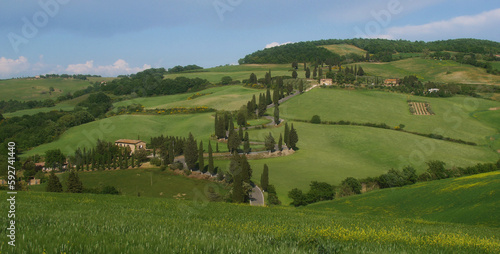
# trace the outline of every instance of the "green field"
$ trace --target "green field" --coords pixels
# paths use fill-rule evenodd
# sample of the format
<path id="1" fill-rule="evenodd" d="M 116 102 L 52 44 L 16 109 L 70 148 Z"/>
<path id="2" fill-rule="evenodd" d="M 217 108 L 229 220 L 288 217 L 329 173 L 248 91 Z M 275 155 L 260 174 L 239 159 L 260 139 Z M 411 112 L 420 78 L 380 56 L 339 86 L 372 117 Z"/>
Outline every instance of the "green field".
<path id="1" fill-rule="evenodd" d="M 90 85 L 89 81 L 58 78 L 53 78 L 49 79 L 41 79 L 37 80 L 23 79 L 18 79 L 0 80 L 0 100 L 10 100 L 10 99 L 23 101 L 26 100 L 32 100 L 57 99 L 57 97 L 86 88 Z M 53 87 L 56 91 L 49 93 L 49 92 L 49 87 Z"/>
<path id="2" fill-rule="evenodd" d="M 105 186 L 113 186 L 125 196 L 138 196 L 139 192 L 141 197 L 173 198 L 179 194 L 186 200 L 192 200 L 208 191 L 208 187 L 212 187 L 216 191 L 222 194 L 226 193 L 225 186 L 211 181 L 188 178 L 187 176 L 176 175 L 169 170 L 162 172 L 157 168 L 145 169 L 139 169 L 118 170 L 104 171 L 79 172 L 79 177 L 83 184 L 84 188 L 95 188 L 100 189 Z M 37 191 L 45 191 L 46 183 L 39 185 L 30 186 L 28 190 Z M 64 173 L 59 175 L 64 190 L 66 188 L 68 173 Z"/>
<path id="3" fill-rule="evenodd" d="M 357 65 L 362 66 L 363 70 L 369 75 L 375 75 L 384 77 L 401 78 L 410 75 L 415 75 L 423 81 L 442 82 L 476 84 L 489 84 L 500 85 L 500 76 L 497 75 L 487 74 L 485 69 L 468 65 L 462 65 L 454 61 L 448 60 L 442 60 L 444 61 L 418 58 L 412 58 L 386 63 L 356 63 Z"/>
<path id="4" fill-rule="evenodd" d="M 201 253 L 395 253 L 498 253 L 500 249 L 499 228 L 479 227 L 457 224 L 430 222 L 419 219 L 402 219 L 372 216 L 360 216 L 317 210 L 296 209 L 288 207 L 254 207 L 223 203 L 209 203 L 202 199 L 195 201 L 184 201 L 142 197 L 32 192 L 19 192 L 16 197 L 16 220 L 17 236 L 15 249 L 7 244 L 8 237 L 4 236 L 0 249 L 2 253 Z M 7 214 L 8 202 L 0 202 L 0 209 Z M 1 225 L 9 225 L 7 216 L 0 216 Z M 5 192 L 0 192 L 1 199 L 5 201 L 8 197 Z"/>
<path id="5" fill-rule="evenodd" d="M 306 208 L 322 211 L 333 211 L 345 214 L 356 214 L 362 216 L 380 215 L 395 218 L 405 218 L 422 219 L 428 221 L 450 222 L 495 227 L 500 227 L 500 213 L 496 212 L 500 204 L 500 171 L 487 173 L 465 177 L 420 183 L 404 187 L 379 190 L 363 194 L 310 205 Z"/>
<path id="6" fill-rule="evenodd" d="M 259 184 L 264 162 L 269 166 L 269 175 L 270 183 L 276 186 L 277 192 L 280 199 L 287 206 L 291 201 L 287 196 L 288 192 L 295 187 L 307 191 L 311 181 L 322 181 L 337 185 L 343 180 L 348 177 L 364 178 L 370 176 L 378 176 L 393 168 L 400 169 L 407 165 L 413 165 L 420 174 L 427 168 L 425 162 L 432 160 L 443 160 L 447 166 L 467 166 L 487 162 L 496 162 L 499 158 L 497 153 L 486 147 L 464 145 L 450 142 L 442 141 L 396 131 L 375 128 L 352 126 L 319 125 L 303 123 L 293 123 L 299 134 L 298 150 L 295 154 L 284 157 L 255 160 L 250 161 L 253 171 L 253 181 Z M 249 136 L 252 141 L 263 141 L 265 136 L 271 131 L 276 140 L 283 131 L 284 127 L 271 129 L 255 130 L 249 131 Z M 227 172 L 229 167 L 229 161 L 216 161 L 216 165 Z"/>
<path id="7" fill-rule="evenodd" d="M 265 90 L 261 90 L 246 88 L 240 85 L 233 85 L 227 86 L 206 89 L 196 92 L 202 94 L 208 94 L 189 100 L 187 99 L 195 93 L 187 93 L 183 94 L 162 96 L 137 98 L 135 99 L 118 102 L 114 104 L 114 108 L 121 106 L 127 106 L 136 103 L 143 105 L 146 108 L 162 108 L 185 107 L 192 107 L 205 106 L 210 108 L 214 108 L 218 110 L 238 110 L 242 105 L 246 105 L 247 102 L 252 99 L 252 95 L 256 95 L 257 99 L 260 93 L 265 93 Z"/>
<path id="8" fill-rule="evenodd" d="M 375 91 L 352 91 L 336 89 L 314 89 L 309 92 L 294 98 L 280 106 L 281 115 L 285 118 L 308 120 L 315 114 L 319 115 L 323 121 L 349 121 L 361 123 L 385 123 L 392 127 L 404 123 L 406 130 L 428 134 L 433 133 L 438 133 L 444 136 L 484 144 L 489 144 L 491 136 L 497 134 L 498 130 L 492 126 L 499 126 L 498 118 L 494 118 L 493 113 L 489 122 L 483 122 L 481 118 L 476 118 L 469 116 L 476 111 L 487 110 L 492 107 L 499 107 L 500 103 L 488 100 L 457 96 L 450 98 L 409 97 L 408 95 Z M 411 115 L 408 108 L 407 99 L 429 102 L 436 115 L 428 116 Z"/>
<path id="9" fill-rule="evenodd" d="M 18 116 L 29 115 L 33 115 L 41 112 L 60 111 L 60 110 L 65 111 L 72 111 L 77 104 L 88 98 L 89 95 L 84 95 L 82 96 L 56 104 L 54 107 L 48 107 L 31 109 L 21 110 L 10 113 L 3 113 L 4 117 L 9 118 Z"/>
<path id="10" fill-rule="evenodd" d="M 199 77 L 200 78 L 209 80 L 211 82 L 216 83 L 220 82 L 222 77 L 226 76 L 230 76 L 234 80 L 240 80 L 249 79 L 251 73 L 255 73 L 257 76 L 257 78 L 265 78 L 265 73 L 271 71 L 273 77 L 280 76 L 292 76 L 292 71 L 291 64 L 246 64 L 242 65 L 221 66 L 212 68 L 205 69 L 198 72 L 189 72 L 173 74 L 167 74 L 165 78 L 175 78 L 181 76 L 191 78 Z M 305 71 L 298 71 L 298 78 L 305 78 Z M 299 64 L 299 70 L 303 70 L 303 66 Z"/>
<path id="11" fill-rule="evenodd" d="M 365 56 L 366 52 L 366 51 L 362 49 L 352 45 L 344 44 L 337 44 L 333 45 L 329 45 L 319 46 L 329 50 L 334 53 L 341 55 L 346 55 L 350 53 L 352 53 L 360 55 Z"/>
<path id="12" fill-rule="evenodd" d="M 190 131 L 198 139 L 203 139 L 205 144 L 208 145 L 208 140 L 214 129 L 214 119 L 211 113 L 205 113 L 201 114 L 179 115 L 154 116 L 156 115 L 121 115 L 103 119 L 75 127 L 68 130 L 56 141 L 36 147 L 22 155 L 24 157 L 36 154 L 42 154 L 46 151 L 52 149 L 60 149 L 65 154 L 73 154 L 76 149 L 85 147 L 89 148 L 94 146 L 98 139 L 114 142 L 119 139 L 140 139 L 149 142 L 150 138 L 162 135 L 187 137 Z"/>

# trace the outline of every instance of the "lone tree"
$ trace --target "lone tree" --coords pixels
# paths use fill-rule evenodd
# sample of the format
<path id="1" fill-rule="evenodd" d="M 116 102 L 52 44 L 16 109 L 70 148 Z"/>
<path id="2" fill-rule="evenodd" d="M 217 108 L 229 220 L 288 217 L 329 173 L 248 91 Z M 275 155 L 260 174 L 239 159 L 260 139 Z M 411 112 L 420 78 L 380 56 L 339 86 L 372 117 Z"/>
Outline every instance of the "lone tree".
<path id="1" fill-rule="evenodd" d="M 74 193 L 82 193 L 83 191 L 83 185 L 79 178 L 77 173 L 76 172 L 72 170 L 69 175 L 68 177 L 67 188 L 67 192 Z"/>
<path id="2" fill-rule="evenodd" d="M 214 165 L 213 157 L 213 153 L 212 148 L 210 141 L 209 140 L 208 149 L 208 171 L 209 171 L 211 175 L 215 175 L 216 173 Z"/>
<path id="3" fill-rule="evenodd" d="M 59 179 L 52 170 L 49 176 L 48 183 L 46 189 L 47 192 L 61 192 L 63 191 L 62 186 Z"/>
<path id="4" fill-rule="evenodd" d="M 271 133 L 270 131 L 269 134 L 269 135 L 265 137 L 265 146 L 266 150 L 268 150 L 272 152 L 274 149 L 276 143 L 274 138 Z"/>
<path id="5" fill-rule="evenodd" d="M 310 122 L 314 124 L 320 124 L 321 122 L 321 120 L 319 115 L 314 115 L 311 120 Z"/>
<path id="6" fill-rule="evenodd" d="M 261 186 L 264 191 L 266 191 L 268 190 L 269 180 L 268 172 L 268 168 L 267 164 L 264 164 L 263 173 L 262 171 L 261 180 Z"/>
<path id="7" fill-rule="evenodd" d="M 189 136 L 185 143 L 185 147 L 184 152 L 185 162 L 188 168 L 189 169 L 193 169 L 196 167 L 196 163 L 198 159 L 198 154 L 197 143 L 192 134 L 193 133 L 189 133 Z"/>
<path id="8" fill-rule="evenodd" d="M 204 173 L 207 172 L 204 169 L 204 154 L 203 143 L 204 142 L 200 141 L 198 152 L 198 162 L 199 170 Z"/>
<path id="9" fill-rule="evenodd" d="M 293 71 L 292 74 L 292 78 L 296 79 L 298 75 L 297 71 Z"/>

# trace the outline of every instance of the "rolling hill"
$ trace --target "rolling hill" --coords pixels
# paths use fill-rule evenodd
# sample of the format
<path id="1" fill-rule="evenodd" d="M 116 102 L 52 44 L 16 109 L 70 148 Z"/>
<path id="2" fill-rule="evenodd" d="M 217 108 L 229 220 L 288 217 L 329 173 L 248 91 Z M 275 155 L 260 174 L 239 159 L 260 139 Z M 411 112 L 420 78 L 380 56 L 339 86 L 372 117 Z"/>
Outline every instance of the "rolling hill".
<path id="1" fill-rule="evenodd" d="M 365 216 L 371 215 L 384 216 L 395 218 L 411 218 L 432 221 L 460 223 L 500 228 L 500 213 L 496 212 L 500 204 L 498 197 L 500 188 L 500 170 L 477 175 L 436 181 L 418 183 L 414 185 L 404 187 L 379 190 L 359 195 L 342 198 L 332 201 L 318 203 L 307 206 L 307 209 L 311 209 L 323 211 L 331 211 L 344 214 L 355 214 Z"/>
<path id="2" fill-rule="evenodd" d="M 90 85 L 89 81 L 74 79 L 51 78 L 49 79 L 18 79 L 0 80 L 0 100 L 18 100 L 22 101 L 29 100 L 57 99 L 57 97 L 86 88 Z M 50 93 L 50 87 L 54 87 L 54 91 Z"/>

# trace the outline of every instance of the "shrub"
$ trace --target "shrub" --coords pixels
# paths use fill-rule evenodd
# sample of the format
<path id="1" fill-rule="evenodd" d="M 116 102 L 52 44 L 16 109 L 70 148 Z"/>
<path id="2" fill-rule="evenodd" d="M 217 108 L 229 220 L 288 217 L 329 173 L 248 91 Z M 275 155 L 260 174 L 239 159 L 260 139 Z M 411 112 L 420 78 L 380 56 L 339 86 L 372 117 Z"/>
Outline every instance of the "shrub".
<path id="1" fill-rule="evenodd" d="M 314 115 L 311 119 L 311 121 L 310 122 L 314 124 L 320 124 L 321 122 L 320 116 L 316 115 Z"/>
<path id="2" fill-rule="evenodd" d="M 151 165 L 157 166 L 161 166 L 162 162 L 160 158 L 155 158 L 157 157 L 153 158 L 150 160 Z"/>
<path id="3" fill-rule="evenodd" d="M 346 179 L 342 181 L 342 184 L 344 191 L 349 191 L 353 193 L 354 194 L 361 194 L 361 190 L 362 188 L 361 184 L 358 179 L 351 177 L 347 177 Z"/>

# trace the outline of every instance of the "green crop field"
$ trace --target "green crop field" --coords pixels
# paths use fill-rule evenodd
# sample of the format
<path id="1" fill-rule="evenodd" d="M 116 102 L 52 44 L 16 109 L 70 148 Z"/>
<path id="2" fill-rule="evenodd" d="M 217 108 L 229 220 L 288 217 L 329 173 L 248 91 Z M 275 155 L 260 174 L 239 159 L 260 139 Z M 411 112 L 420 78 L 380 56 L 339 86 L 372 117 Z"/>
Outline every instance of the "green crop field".
<path id="1" fill-rule="evenodd" d="M 472 146 L 437 140 L 401 132 L 376 128 L 349 126 L 320 125 L 304 123 L 293 123 L 299 134 L 298 150 L 295 154 L 283 157 L 254 160 L 250 161 L 253 171 L 253 180 L 259 184 L 264 162 L 269 166 L 269 175 L 270 183 L 276 186 L 277 192 L 280 199 L 284 204 L 288 204 L 292 201 L 287 197 L 287 192 L 296 187 L 306 191 L 311 181 L 323 181 L 337 185 L 347 177 L 361 178 L 380 175 L 392 168 L 400 169 L 407 165 L 413 165 L 419 173 L 427 169 L 425 162 L 432 160 L 443 160 L 447 166 L 467 166 L 485 162 L 496 162 L 499 154 L 486 147 Z M 249 130 L 249 136 L 252 141 L 263 141 L 270 131 L 277 140 L 284 127 L 271 129 Z M 216 165 L 227 172 L 229 167 L 229 161 L 216 161 Z"/>
<path id="2" fill-rule="evenodd" d="M 492 125 L 498 124 L 498 118 L 489 124 L 482 122 L 482 118 L 476 118 L 469 116 L 474 112 L 500 106 L 499 102 L 488 100 L 457 96 L 450 98 L 433 98 L 410 96 L 402 94 L 373 91 L 352 91 L 336 89 L 314 89 L 309 92 L 294 98 L 280 106 L 280 110 L 282 117 L 293 119 L 310 120 L 313 115 L 318 114 L 323 121 L 349 121 L 361 123 L 385 123 L 392 127 L 404 123 L 406 130 L 428 134 L 435 133 L 448 137 L 484 144 L 489 144 L 491 136 L 498 132 Z M 436 115 L 428 116 L 419 116 L 410 114 L 406 99 L 429 102 Z"/>
<path id="3" fill-rule="evenodd" d="M 1 253 L 272 253 L 461 253 L 498 253 L 500 249 L 499 228 L 479 227 L 458 224 L 431 222 L 419 219 L 402 219 L 373 216 L 362 216 L 334 213 L 328 211 L 297 209 L 289 207 L 254 207 L 223 203 L 209 203 L 204 200 L 188 201 L 141 197 L 59 193 L 19 192 L 16 197 L 16 221 L 17 235 L 15 248 L 8 245 L 6 235 L 0 246 Z M 0 210 L 7 211 L 8 202 L 0 202 Z M 8 216 L 1 216 L 0 223 L 8 225 Z M 8 198 L 6 192 L 0 192 L 3 201 Z"/>
<path id="4" fill-rule="evenodd" d="M 440 61 L 436 60 L 417 58 L 412 58 L 386 63 L 356 63 L 357 65 L 362 66 L 363 70 L 369 75 L 375 75 L 384 77 L 401 78 L 410 75 L 415 75 L 420 79 L 424 81 L 441 82 L 448 82 L 474 84 L 500 84 L 500 76 L 497 75 L 487 74 L 485 69 L 468 65 L 462 65 L 459 63 L 449 60 Z"/>
<path id="5" fill-rule="evenodd" d="M 25 100 L 34 100 L 55 99 L 62 95 L 86 88 L 90 85 L 89 81 L 58 78 L 51 79 L 41 79 L 37 80 L 23 79 L 18 79 L 0 80 L 0 100 L 7 100 L 11 99 L 24 101 Z M 50 93 L 49 92 L 49 87 L 53 87 L 55 91 Z"/>
<path id="6" fill-rule="evenodd" d="M 390 217 L 411 218 L 433 221 L 462 223 L 500 228 L 500 213 L 495 212 L 500 205 L 500 171 L 486 173 L 465 177 L 420 183 L 405 187 L 379 190 L 363 194 L 310 205 L 306 207 L 323 211 L 333 211 L 345 214 L 355 214 L 364 216 L 377 215 Z"/>
<path id="7" fill-rule="evenodd" d="M 135 103 L 141 104 L 146 108 L 162 108 L 185 107 L 192 107 L 205 106 L 210 108 L 214 108 L 218 110 L 238 110 L 242 105 L 246 105 L 247 102 L 252 99 L 252 95 L 254 95 L 258 98 L 259 93 L 265 93 L 265 90 L 260 90 L 248 88 L 238 85 L 230 85 L 232 86 L 227 86 L 211 88 L 196 92 L 174 95 L 160 96 L 156 97 L 140 98 L 118 102 L 114 104 L 114 107 L 125 106 Z M 187 99 L 196 93 L 207 94 L 190 100 Z"/>
<path id="8" fill-rule="evenodd" d="M 184 77 L 193 78 L 197 77 L 208 80 L 211 82 L 216 83 L 220 82 L 222 77 L 226 76 L 230 76 L 234 80 L 240 80 L 249 79 L 251 73 L 255 73 L 257 76 L 257 78 L 265 78 L 265 73 L 271 71 L 273 77 L 280 76 L 292 76 L 292 69 L 290 64 L 245 64 L 243 65 L 239 65 L 223 66 L 205 69 L 197 72 L 189 72 L 173 74 L 167 74 L 165 78 L 174 78 L 182 76 Z M 305 78 L 305 71 L 298 71 L 298 78 Z M 303 65 L 299 64 L 299 70 L 303 70 Z"/>
<path id="9" fill-rule="evenodd" d="M 364 56 L 366 53 L 366 51 L 362 49 L 352 45 L 344 44 L 336 44 L 334 45 L 329 45 L 319 46 L 329 50 L 334 53 L 341 55 L 346 55 L 350 53 L 352 53 Z"/>
<path id="10" fill-rule="evenodd" d="M 223 195 L 227 192 L 224 185 L 206 180 L 193 179 L 185 176 L 177 175 L 169 170 L 161 172 L 158 168 L 142 169 L 135 169 L 102 171 L 79 172 L 79 177 L 83 184 L 84 188 L 95 188 L 99 189 L 105 186 L 113 186 L 125 196 L 138 196 L 138 192 L 141 197 L 173 198 L 179 194 L 181 199 L 192 200 L 208 191 L 208 187 L 212 187 L 217 192 Z M 45 191 L 46 183 L 39 185 L 29 186 L 29 190 L 36 191 Z M 68 173 L 58 174 L 64 189 L 66 189 L 66 185 Z"/>
<path id="11" fill-rule="evenodd" d="M 46 151 L 52 149 L 60 149 L 66 154 L 73 154 L 78 147 L 85 147 L 89 148 L 95 145 L 98 139 L 114 142 L 119 139 L 141 139 L 149 143 L 150 138 L 162 135 L 187 137 L 190 131 L 198 139 L 203 139 L 206 146 L 210 136 L 214 131 L 214 119 L 211 113 L 204 113 L 202 114 L 176 115 L 157 116 L 153 115 L 123 115 L 111 117 L 74 127 L 68 130 L 56 141 L 36 147 L 22 155 L 24 157 L 36 154 L 42 154 Z"/>

